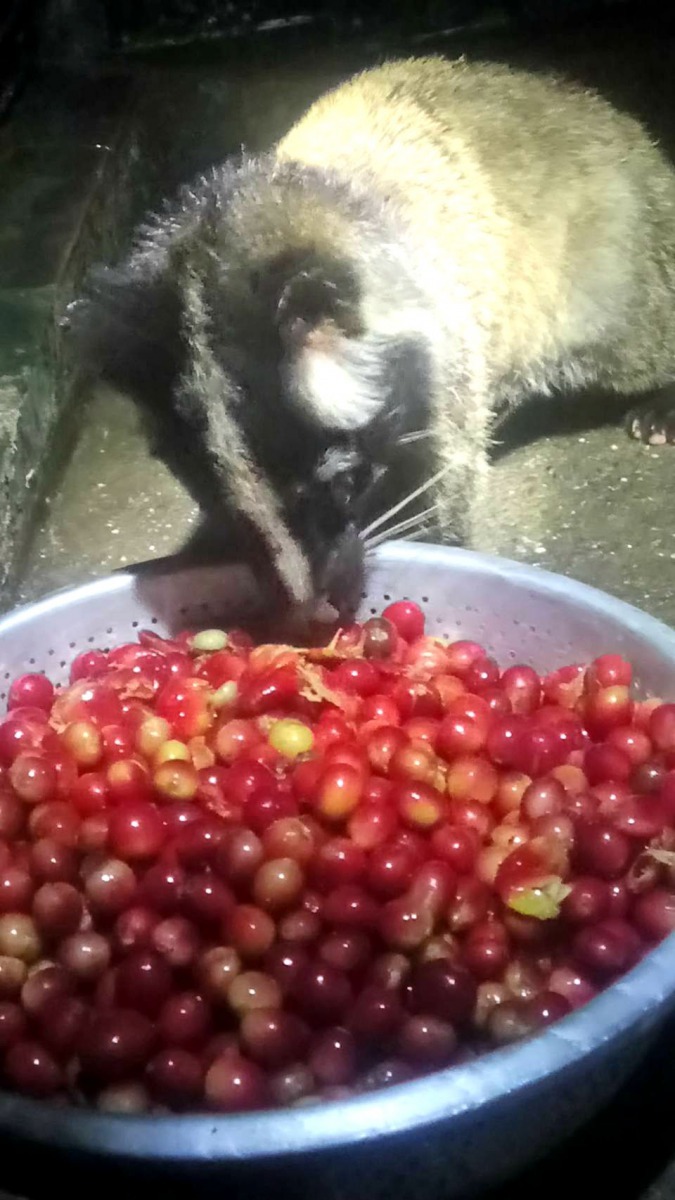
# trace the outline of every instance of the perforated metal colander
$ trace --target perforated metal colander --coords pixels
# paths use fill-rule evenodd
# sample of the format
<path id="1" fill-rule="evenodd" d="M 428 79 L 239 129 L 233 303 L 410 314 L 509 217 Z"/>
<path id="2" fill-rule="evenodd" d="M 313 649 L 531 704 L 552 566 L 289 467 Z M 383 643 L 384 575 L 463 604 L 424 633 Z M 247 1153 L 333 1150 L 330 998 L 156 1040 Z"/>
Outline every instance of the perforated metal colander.
<path id="1" fill-rule="evenodd" d="M 126 1118 L 51 1106 L 0 1093 L 0 1133 L 61 1147 L 164 1167 L 237 1172 L 238 1186 L 245 1167 L 253 1192 L 259 1191 L 262 1164 L 283 1163 L 286 1192 L 321 1190 L 327 1197 L 412 1200 L 435 1191 L 446 1199 L 507 1174 L 563 1137 L 603 1103 L 638 1062 L 675 1000 L 675 942 L 671 938 L 623 979 L 589 1005 L 528 1042 L 390 1090 L 338 1103 L 251 1115 Z M 392 598 L 410 597 L 424 606 L 430 632 L 481 641 L 502 664 L 524 660 L 542 670 L 617 650 L 632 660 L 642 692 L 675 697 L 675 632 L 629 606 L 585 586 L 539 570 L 459 550 L 401 544 L 382 547 L 374 561 L 362 614 L 378 612 Z M 228 624 L 254 615 L 260 603 L 253 578 L 242 568 L 214 568 L 120 574 L 49 598 L 0 620 L 0 696 L 13 676 L 27 670 L 43 670 L 56 682 L 65 682 L 69 662 L 82 649 L 119 644 L 148 626 L 163 634 L 184 627 Z"/>
<path id="2" fill-rule="evenodd" d="M 640 687 L 659 694 L 675 693 L 675 632 L 624 603 L 574 581 L 530 567 L 457 549 L 393 542 L 377 551 L 362 601 L 361 615 L 377 614 L 392 598 L 412 598 L 424 608 L 429 632 L 453 638 L 469 638 L 481 642 L 504 666 L 514 661 L 528 662 L 540 670 L 587 659 L 609 650 L 623 652 L 634 663 Z M 56 594 L 0 619 L 0 702 L 13 675 L 30 669 L 46 672 L 55 683 L 66 682 L 71 658 L 86 648 L 110 646 L 134 637 L 140 628 L 151 628 L 162 634 L 182 628 L 248 620 L 260 610 L 260 598 L 252 575 L 240 565 L 176 570 L 149 569 L 119 574 Z"/>

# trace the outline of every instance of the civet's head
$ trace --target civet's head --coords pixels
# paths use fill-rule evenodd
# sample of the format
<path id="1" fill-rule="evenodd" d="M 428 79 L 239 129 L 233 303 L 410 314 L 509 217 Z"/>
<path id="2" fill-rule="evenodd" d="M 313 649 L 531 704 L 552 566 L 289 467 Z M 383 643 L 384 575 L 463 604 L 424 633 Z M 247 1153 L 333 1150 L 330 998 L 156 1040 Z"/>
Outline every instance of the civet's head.
<path id="1" fill-rule="evenodd" d="M 428 383 L 428 349 L 410 317 L 417 304 L 397 243 L 388 236 L 386 209 L 340 182 L 269 158 L 223 167 L 182 195 L 179 206 L 141 230 L 131 257 L 120 267 L 94 273 L 87 298 L 71 307 L 70 323 L 89 366 L 145 403 L 155 416 L 157 447 L 211 517 L 222 512 L 224 535 L 237 516 L 276 571 L 291 601 L 305 605 L 323 595 L 343 613 L 355 603 L 363 583 L 364 559 L 360 529 L 375 486 L 406 414 L 424 404 Z"/>

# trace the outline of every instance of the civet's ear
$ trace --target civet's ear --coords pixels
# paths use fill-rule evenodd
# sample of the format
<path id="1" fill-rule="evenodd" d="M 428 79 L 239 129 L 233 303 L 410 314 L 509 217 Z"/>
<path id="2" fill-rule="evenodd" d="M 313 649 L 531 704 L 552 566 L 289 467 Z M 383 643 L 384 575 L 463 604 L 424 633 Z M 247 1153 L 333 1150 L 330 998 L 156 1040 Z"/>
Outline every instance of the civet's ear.
<path id="1" fill-rule="evenodd" d="M 328 432 L 349 432 L 360 428 L 371 420 L 381 402 L 372 381 L 366 377 L 375 364 L 368 365 L 360 309 L 359 289 L 352 273 L 347 267 L 310 250 L 285 256 L 269 265 L 266 281 L 273 307 L 273 318 L 279 337 L 280 367 L 285 394 L 307 421 Z"/>
<path id="2" fill-rule="evenodd" d="M 363 332 L 360 314 L 360 293 L 354 273 L 347 265 L 312 249 L 299 249 L 280 255 L 266 267 L 264 285 L 274 307 L 274 319 L 283 343 L 292 346 L 303 333 L 315 329 L 328 322 L 332 324 L 346 336 L 353 337 Z"/>
<path id="3" fill-rule="evenodd" d="M 280 346 L 282 378 L 286 395 L 307 420 L 329 433 L 350 434 L 378 427 L 383 434 L 387 428 L 393 434 L 404 411 L 416 407 L 414 396 L 419 392 L 425 407 L 429 386 L 429 358 L 419 334 L 402 330 L 386 334 L 374 333 L 366 327 L 357 277 L 348 264 L 310 251 L 292 253 L 267 267 L 265 285 L 271 297 Z"/>

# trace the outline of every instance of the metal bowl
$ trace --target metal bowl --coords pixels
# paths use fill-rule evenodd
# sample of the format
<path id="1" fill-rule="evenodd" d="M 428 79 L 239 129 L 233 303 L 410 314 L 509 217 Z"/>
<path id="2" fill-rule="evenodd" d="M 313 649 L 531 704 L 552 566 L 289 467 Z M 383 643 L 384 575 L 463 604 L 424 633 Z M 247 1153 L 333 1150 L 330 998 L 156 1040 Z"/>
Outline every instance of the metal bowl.
<path id="1" fill-rule="evenodd" d="M 7 1094 L 0 1094 L 0 1135 L 151 1167 L 228 1170 L 283 1163 L 287 1172 L 311 1170 L 315 1188 L 334 1195 L 389 1196 L 394 1186 L 399 1200 L 428 1194 L 431 1178 L 447 1198 L 503 1177 L 539 1155 L 576 1128 L 610 1097 L 644 1054 L 675 1001 L 675 942 L 671 937 L 599 998 L 530 1041 L 389 1090 L 335 1103 L 247 1115 L 126 1118 L 48 1105 Z M 528 661 L 540 670 L 591 657 L 606 651 L 620 651 L 632 661 L 642 692 L 675 696 L 675 632 L 630 606 L 586 586 L 540 570 L 460 550 L 400 543 L 382 547 L 374 561 L 362 614 L 379 611 L 390 598 L 411 597 L 425 608 L 430 632 L 482 641 L 501 662 Z M 164 632 L 180 627 L 238 619 L 253 612 L 258 602 L 254 581 L 244 568 L 212 568 L 126 573 L 62 592 L 0 620 L 0 697 L 10 678 L 28 669 L 45 670 L 55 682 L 66 680 L 68 662 L 82 649 L 125 641 L 145 626 Z"/>

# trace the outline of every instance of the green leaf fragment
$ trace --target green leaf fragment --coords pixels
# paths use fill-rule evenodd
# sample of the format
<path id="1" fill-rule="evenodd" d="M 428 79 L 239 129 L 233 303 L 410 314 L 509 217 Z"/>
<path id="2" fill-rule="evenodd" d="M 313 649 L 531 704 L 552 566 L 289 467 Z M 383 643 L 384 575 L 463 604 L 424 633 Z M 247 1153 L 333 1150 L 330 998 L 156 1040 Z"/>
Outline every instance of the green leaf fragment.
<path id="1" fill-rule="evenodd" d="M 550 920 L 555 918 L 559 915 L 561 902 L 570 894 L 571 888 L 558 877 L 553 877 L 538 886 L 515 891 L 508 897 L 507 906 L 514 911 L 522 915 L 540 920 Z"/>

